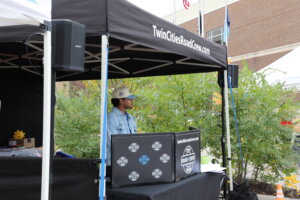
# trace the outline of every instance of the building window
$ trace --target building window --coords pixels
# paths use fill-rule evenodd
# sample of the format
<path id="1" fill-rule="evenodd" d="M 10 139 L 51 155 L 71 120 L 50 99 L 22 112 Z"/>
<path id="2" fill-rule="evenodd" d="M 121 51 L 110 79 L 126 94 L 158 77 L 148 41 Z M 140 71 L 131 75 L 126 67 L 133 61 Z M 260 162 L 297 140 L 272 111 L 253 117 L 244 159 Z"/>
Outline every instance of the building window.
<path id="1" fill-rule="evenodd" d="M 224 43 L 223 39 L 224 35 L 224 28 L 222 27 L 220 28 L 218 28 L 207 32 L 207 39 L 213 42 L 223 45 Z"/>

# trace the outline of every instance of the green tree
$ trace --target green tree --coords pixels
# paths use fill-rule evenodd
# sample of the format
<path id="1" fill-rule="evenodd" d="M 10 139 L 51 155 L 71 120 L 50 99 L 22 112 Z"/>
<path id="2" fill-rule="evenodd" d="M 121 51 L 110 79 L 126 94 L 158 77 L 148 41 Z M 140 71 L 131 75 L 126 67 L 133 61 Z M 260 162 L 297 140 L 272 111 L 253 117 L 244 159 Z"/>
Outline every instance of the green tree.
<path id="1" fill-rule="evenodd" d="M 99 135 L 100 113 L 100 103 L 99 99 L 89 93 L 89 91 L 81 90 L 75 95 L 71 95 L 67 96 L 59 92 L 58 91 L 57 98 L 56 112 L 55 123 L 55 140 L 56 148 L 61 149 L 65 152 L 76 156 L 80 158 L 99 158 Z"/>
<path id="2" fill-rule="evenodd" d="M 235 101 L 237 112 L 237 118 L 239 125 L 239 129 L 242 139 L 242 147 L 244 154 L 245 163 L 254 167 L 252 171 L 252 178 L 256 180 L 258 179 L 273 182 L 279 180 L 283 174 L 289 174 L 296 170 L 296 156 L 291 149 L 291 142 L 293 130 L 291 126 L 282 126 L 281 121 L 286 120 L 291 121 L 295 116 L 300 105 L 295 100 L 295 91 L 284 89 L 283 84 L 269 85 L 267 82 L 263 73 L 254 73 L 245 66 L 240 74 L 240 79 L 239 88 L 234 90 Z M 231 128 L 233 147 L 234 165 L 237 170 L 237 176 L 240 177 L 248 170 L 247 167 L 242 166 L 239 158 L 239 149 L 235 135 L 235 125 L 231 123 Z M 233 122 L 233 117 L 230 121 Z"/>
<path id="3" fill-rule="evenodd" d="M 291 149 L 292 127 L 280 125 L 281 120 L 292 120 L 299 108 L 299 104 L 294 101 L 295 91 L 284 89 L 283 84 L 270 85 L 266 82 L 264 74 L 254 73 L 245 65 L 240 73 L 239 81 L 239 88 L 233 89 L 238 121 L 246 167 L 241 165 L 240 155 L 231 105 L 230 102 L 230 122 L 233 162 L 236 177 L 241 179 L 245 172 L 252 172 L 253 178 L 269 181 L 276 181 L 284 174 L 288 174 L 294 171 L 296 166 L 292 161 L 296 160 L 296 156 Z M 127 86 L 138 98 L 135 102 L 135 109 L 128 111 L 137 119 L 138 131 L 143 133 L 156 132 L 177 132 L 187 130 L 189 126 L 199 127 L 201 131 L 202 149 L 207 149 L 217 159 L 221 158 L 221 147 L 220 142 L 222 125 L 221 116 L 221 105 L 213 101 L 213 96 L 220 91 L 217 81 L 217 73 L 196 74 L 128 79 L 109 80 L 109 95 L 116 87 Z M 98 157 L 99 151 L 100 81 L 84 81 L 85 89 L 81 89 L 67 97 L 59 93 L 56 114 L 56 135 L 58 147 L 79 157 Z M 108 101 L 109 111 L 112 105 Z"/>

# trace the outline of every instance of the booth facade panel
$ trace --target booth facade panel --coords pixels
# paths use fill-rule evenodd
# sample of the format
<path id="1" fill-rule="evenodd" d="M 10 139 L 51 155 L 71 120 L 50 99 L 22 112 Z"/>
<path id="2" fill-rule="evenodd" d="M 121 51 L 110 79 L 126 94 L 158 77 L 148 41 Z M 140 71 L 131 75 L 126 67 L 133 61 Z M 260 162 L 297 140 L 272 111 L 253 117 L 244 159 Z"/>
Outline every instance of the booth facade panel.
<path id="1" fill-rule="evenodd" d="M 175 177 L 177 181 L 181 179 L 192 175 L 200 172 L 200 132 L 197 130 L 193 131 L 186 131 L 188 132 L 175 133 L 175 155 L 176 163 L 175 170 L 176 172 Z"/>
<path id="2" fill-rule="evenodd" d="M 148 134 L 116 135 L 112 135 L 112 184 L 114 187 L 118 186 L 143 184 L 147 183 L 172 182 L 174 181 L 174 145 L 173 134 L 167 133 L 161 134 Z"/>

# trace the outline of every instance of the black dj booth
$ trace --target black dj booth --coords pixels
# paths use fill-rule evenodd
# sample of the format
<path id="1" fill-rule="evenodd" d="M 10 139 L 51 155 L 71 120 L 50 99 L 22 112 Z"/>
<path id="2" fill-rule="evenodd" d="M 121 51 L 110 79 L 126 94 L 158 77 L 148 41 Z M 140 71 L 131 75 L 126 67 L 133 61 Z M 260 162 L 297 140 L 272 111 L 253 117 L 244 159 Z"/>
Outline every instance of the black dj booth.
<path id="1" fill-rule="evenodd" d="M 112 162 L 112 186 L 115 187 L 146 184 L 169 183 L 175 182 L 193 175 L 200 172 L 200 146 L 201 142 L 199 129 L 182 132 L 170 133 L 120 134 L 112 135 L 111 144 Z"/>
<path id="2" fill-rule="evenodd" d="M 189 200 L 217 200 L 220 192 L 221 173 L 200 173 L 200 146 L 201 142 L 199 129 L 176 133 L 154 133 L 150 134 L 112 135 L 112 183 L 108 183 L 106 194 L 109 200 L 180 200 L 184 199 Z"/>

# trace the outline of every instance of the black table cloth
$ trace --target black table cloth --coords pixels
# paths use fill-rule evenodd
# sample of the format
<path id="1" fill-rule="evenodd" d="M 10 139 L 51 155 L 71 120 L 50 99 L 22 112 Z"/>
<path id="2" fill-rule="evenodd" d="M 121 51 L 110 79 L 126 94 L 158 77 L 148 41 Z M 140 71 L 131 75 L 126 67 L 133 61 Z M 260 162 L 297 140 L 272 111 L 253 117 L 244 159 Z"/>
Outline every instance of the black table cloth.
<path id="1" fill-rule="evenodd" d="M 95 179 L 98 179 L 98 172 L 95 160 L 91 159 L 69 159 L 59 158 L 53 160 L 53 173 L 52 200 L 98 200 L 98 185 Z M 41 172 L 42 162 L 41 158 L 26 158 L 0 157 L 0 200 L 40 200 L 41 192 Z"/>
<path id="2" fill-rule="evenodd" d="M 203 174 L 198 174 L 175 183 L 141 186 L 115 188 L 107 187 L 107 194 L 108 200 L 217 200 L 219 195 L 220 189 L 221 174 L 217 173 L 201 173 Z"/>

